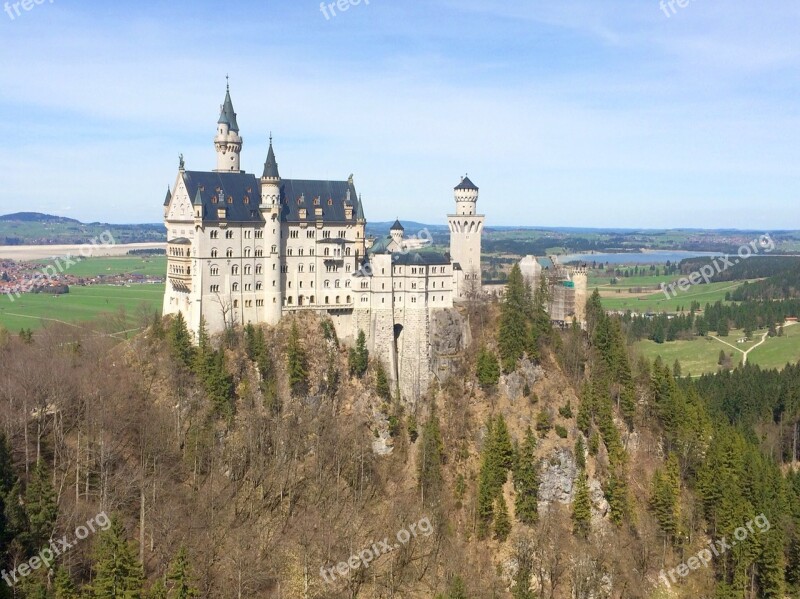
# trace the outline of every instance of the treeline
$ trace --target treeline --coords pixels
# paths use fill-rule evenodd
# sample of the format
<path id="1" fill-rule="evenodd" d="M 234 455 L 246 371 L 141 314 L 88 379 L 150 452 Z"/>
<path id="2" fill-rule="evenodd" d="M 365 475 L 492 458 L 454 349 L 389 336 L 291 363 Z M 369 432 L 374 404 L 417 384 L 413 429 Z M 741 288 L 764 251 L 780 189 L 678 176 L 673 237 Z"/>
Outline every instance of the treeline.
<path id="1" fill-rule="evenodd" d="M 746 259 L 739 258 L 736 248 L 729 253 L 730 264 L 725 264 L 721 258 L 708 257 L 688 258 L 680 262 L 680 273 L 686 275 L 700 271 L 704 266 L 718 264 L 721 271 L 714 270 L 713 282 L 724 282 L 766 278 L 798 270 L 799 258 L 783 256 L 771 256 L 764 254 L 764 250 L 758 250 L 762 253 L 752 255 Z"/>
<path id="2" fill-rule="evenodd" d="M 646 339 L 661 343 L 705 335 L 713 331 L 720 336 L 728 336 L 731 329 L 742 329 L 748 338 L 756 331 L 767 329 L 771 336 L 783 336 L 782 325 L 787 318 L 800 316 L 800 300 L 787 300 L 783 301 L 747 301 L 737 304 L 727 304 L 720 301 L 713 304 L 707 304 L 704 310 L 700 312 L 698 303 L 692 302 L 688 312 L 682 312 L 676 315 L 659 314 L 650 316 L 634 315 L 629 312 L 622 316 L 622 320 L 626 327 L 629 340 L 634 341 Z"/>
<path id="3" fill-rule="evenodd" d="M 734 301 L 794 299 L 800 298 L 800 260 L 795 260 L 792 266 L 764 280 L 752 282 L 747 281 L 730 293 L 730 299 Z"/>

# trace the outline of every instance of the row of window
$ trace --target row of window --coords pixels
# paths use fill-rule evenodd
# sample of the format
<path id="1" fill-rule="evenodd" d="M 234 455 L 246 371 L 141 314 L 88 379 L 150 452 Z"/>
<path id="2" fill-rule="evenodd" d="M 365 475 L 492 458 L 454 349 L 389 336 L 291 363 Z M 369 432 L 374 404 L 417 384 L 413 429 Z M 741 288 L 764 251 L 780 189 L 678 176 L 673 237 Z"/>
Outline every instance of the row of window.
<path id="1" fill-rule="evenodd" d="M 243 235 L 244 239 L 249 239 L 253 238 L 259 239 L 263 238 L 263 230 L 244 230 Z M 219 230 L 210 230 L 210 239 L 219 239 Z M 225 239 L 234 239 L 234 231 L 229 229 L 225 233 Z"/>

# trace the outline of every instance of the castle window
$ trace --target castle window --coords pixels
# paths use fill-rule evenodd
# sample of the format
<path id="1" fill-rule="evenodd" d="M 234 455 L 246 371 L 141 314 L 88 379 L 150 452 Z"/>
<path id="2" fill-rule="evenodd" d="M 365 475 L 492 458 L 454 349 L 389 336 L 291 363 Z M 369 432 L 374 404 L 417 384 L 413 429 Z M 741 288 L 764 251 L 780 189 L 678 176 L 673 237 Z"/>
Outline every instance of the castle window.
<path id="1" fill-rule="evenodd" d="M 236 308 L 240 307 L 239 306 L 239 300 L 237 299 L 235 299 L 233 303 L 233 307 Z"/>
<path id="2" fill-rule="evenodd" d="M 331 231 L 327 230 L 326 230 L 324 231 L 323 232 L 323 239 L 327 239 L 331 238 Z"/>
<path id="3" fill-rule="evenodd" d="M 303 264 L 299 264 L 298 267 L 298 272 L 303 273 L 304 271 L 304 266 Z"/>
<path id="4" fill-rule="evenodd" d="M 307 230 L 307 238 L 315 238 L 315 233 L 317 232 L 313 229 L 309 229 L 311 230 Z"/>
<path id="5" fill-rule="evenodd" d="M 244 274 L 246 275 L 250 275 L 252 270 L 251 265 L 245 265 L 244 268 Z"/>
<path id="6" fill-rule="evenodd" d="M 351 248 L 349 247 L 347 247 L 345 251 L 345 255 L 349 257 L 351 254 Z"/>
<path id="7" fill-rule="evenodd" d="M 330 249 L 326 247 L 324 250 L 324 256 L 329 256 L 330 254 Z"/>
<path id="8" fill-rule="evenodd" d="M 351 296 L 347 295 L 349 296 L 346 296 L 346 303 L 351 303 Z"/>
<path id="9" fill-rule="evenodd" d="M 351 286 L 351 282 L 349 279 L 345 281 L 345 287 L 348 288 Z"/>
<path id="10" fill-rule="evenodd" d="M 320 199 L 319 197 L 315 197 L 313 201 L 313 205 L 315 206 L 319 206 L 320 204 Z"/>
<path id="11" fill-rule="evenodd" d="M 249 200 L 249 196 L 245 196 L 243 202 L 245 204 L 249 204 L 250 198 Z"/>
<path id="12" fill-rule="evenodd" d="M 271 249 L 271 253 L 274 254 L 278 253 L 277 252 L 277 245 L 272 245 Z"/>
<path id="13" fill-rule="evenodd" d="M 256 290 L 260 290 L 264 287 L 263 286 L 262 282 L 258 281 L 260 282 L 256 282 L 255 286 L 256 288 Z"/>
<path id="14" fill-rule="evenodd" d="M 211 200 L 212 204 L 216 204 L 217 202 L 217 198 L 216 196 L 212 196 Z"/>
<path id="15" fill-rule="evenodd" d="M 314 273 L 315 271 L 315 265 L 312 263 L 310 263 L 309 266 L 309 271 L 310 273 Z"/>
<path id="16" fill-rule="evenodd" d="M 330 286 L 330 282 L 329 280 L 325 280 L 323 284 L 324 289 L 325 288 L 329 288 Z"/>
<path id="17" fill-rule="evenodd" d="M 292 248 L 288 248 L 287 251 L 287 256 L 292 256 L 293 254 L 293 250 Z"/>
<path id="18" fill-rule="evenodd" d="M 256 275 L 262 274 L 262 272 L 263 268 L 261 264 L 257 264 L 255 268 L 255 274 L 258 274 Z"/>
<path id="19" fill-rule="evenodd" d="M 252 231 L 248 230 L 245 230 L 244 233 L 244 238 L 248 239 L 251 238 Z"/>
<path id="20" fill-rule="evenodd" d="M 232 230 L 227 230 L 225 236 L 226 239 L 232 239 L 234 235 L 234 234 Z"/>
<path id="21" fill-rule="evenodd" d="M 215 248 L 211 250 L 211 256 L 212 258 L 216 258 L 218 254 L 218 250 Z"/>
<path id="22" fill-rule="evenodd" d="M 329 205 L 327 206 L 332 206 L 332 198 L 329 198 L 327 204 Z"/>
<path id="23" fill-rule="evenodd" d="M 246 292 L 247 291 L 252 291 L 252 284 L 245 284 L 244 288 Z"/>
<path id="24" fill-rule="evenodd" d="M 340 296 L 336 296 L 336 304 L 339 304 L 340 302 Z"/>
<path id="25" fill-rule="evenodd" d="M 210 238 L 213 239 L 217 239 L 219 231 L 217 230 L 212 230 L 210 233 Z"/>
<path id="26" fill-rule="evenodd" d="M 258 230 L 256 231 L 255 232 L 255 238 L 258 239 L 262 239 L 263 237 L 263 230 Z"/>
<path id="27" fill-rule="evenodd" d="M 304 256 L 304 250 L 303 248 L 299 248 L 298 253 L 299 256 Z"/>
<path id="28" fill-rule="evenodd" d="M 238 275 L 239 273 L 239 266 L 237 265 L 233 265 L 231 271 L 233 276 L 234 275 Z"/>
<path id="29" fill-rule="evenodd" d="M 340 280 L 337 279 L 335 282 L 335 287 L 338 288 L 340 287 Z"/>
<path id="30" fill-rule="evenodd" d="M 233 198 L 232 196 L 228 196 L 227 201 L 228 204 L 232 204 L 233 202 Z"/>
<path id="31" fill-rule="evenodd" d="M 311 295 L 313 296 L 310 296 L 309 301 L 310 304 L 314 304 L 315 302 L 315 296 Z"/>
<path id="32" fill-rule="evenodd" d="M 234 282 L 231 288 L 233 292 L 235 292 L 239 291 L 239 284 L 238 282 Z"/>
<path id="33" fill-rule="evenodd" d="M 251 253 L 251 247 L 250 249 L 249 247 L 244 249 L 244 256 L 246 257 L 250 257 Z"/>
<path id="34" fill-rule="evenodd" d="M 329 296 L 325 296 L 325 303 L 326 305 L 330 303 L 329 300 Z"/>
<path id="35" fill-rule="evenodd" d="M 219 285 L 211 285 L 210 288 L 210 292 L 213 293 L 218 293 L 220 288 Z"/>
<path id="36" fill-rule="evenodd" d="M 233 250 L 232 248 L 228 248 L 226 251 L 226 257 L 233 257 Z"/>
<path id="37" fill-rule="evenodd" d="M 217 266 L 213 266 L 210 268 L 210 272 L 211 276 L 218 276 L 219 274 L 219 269 Z"/>

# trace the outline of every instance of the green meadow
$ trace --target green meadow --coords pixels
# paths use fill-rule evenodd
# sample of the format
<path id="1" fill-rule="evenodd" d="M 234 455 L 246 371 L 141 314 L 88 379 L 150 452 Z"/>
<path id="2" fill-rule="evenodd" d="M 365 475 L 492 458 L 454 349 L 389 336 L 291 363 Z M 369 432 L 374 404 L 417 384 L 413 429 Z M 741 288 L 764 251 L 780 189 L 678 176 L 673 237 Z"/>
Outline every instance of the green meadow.
<path id="1" fill-rule="evenodd" d="M 0 325 L 12 332 L 16 332 L 23 328 L 37 329 L 51 322 L 59 322 L 82 326 L 89 321 L 98 321 L 103 315 L 103 325 L 105 332 L 110 327 L 114 332 L 131 329 L 139 326 L 137 315 L 145 308 L 150 313 L 161 310 L 165 284 L 138 284 L 129 286 L 98 285 L 85 287 L 72 286 L 68 294 L 61 295 L 39 294 L 24 294 L 13 301 L 7 296 L 0 296 Z"/>
<path id="2" fill-rule="evenodd" d="M 110 276 L 124 274 L 137 274 L 151 276 L 164 276 L 167 268 L 167 258 L 163 255 L 156 256 L 129 256 L 94 258 L 81 259 L 66 269 L 65 274 L 81 277 L 89 277 L 101 275 Z M 45 260 L 38 262 L 45 266 L 54 262 Z M 71 259 L 76 260 L 75 255 Z"/>

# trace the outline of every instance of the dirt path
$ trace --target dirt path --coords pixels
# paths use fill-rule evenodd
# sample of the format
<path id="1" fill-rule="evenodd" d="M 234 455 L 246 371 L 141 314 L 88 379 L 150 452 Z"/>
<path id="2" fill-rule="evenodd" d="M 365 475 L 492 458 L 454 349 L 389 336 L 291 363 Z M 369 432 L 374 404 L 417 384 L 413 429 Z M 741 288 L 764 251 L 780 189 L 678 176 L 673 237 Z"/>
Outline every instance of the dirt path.
<path id="1" fill-rule="evenodd" d="M 763 333 L 761 341 L 747 350 L 743 350 L 727 342 L 716 336 L 710 336 L 714 339 L 726 345 L 743 354 L 742 366 L 747 364 L 748 355 L 754 350 L 764 344 L 767 340 L 770 331 L 766 331 L 768 332 Z M 798 324 L 794 322 L 789 322 L 783 324 L 784 328 L 790 326 Z"/>

